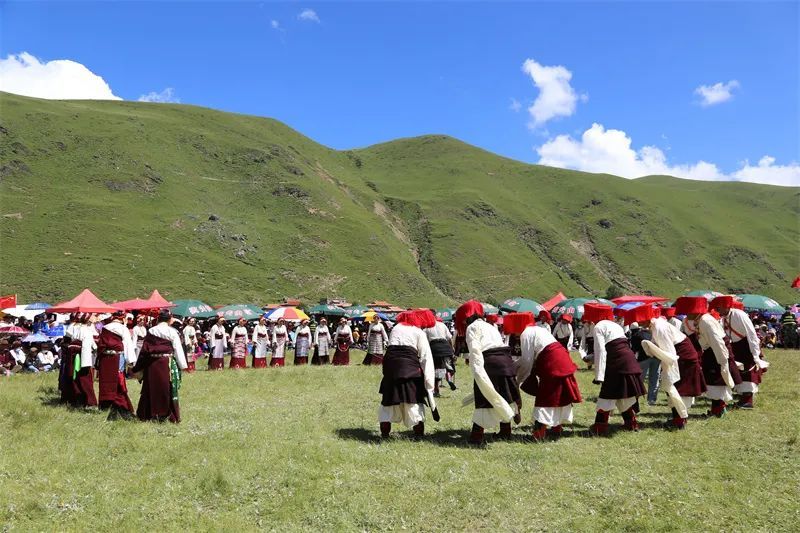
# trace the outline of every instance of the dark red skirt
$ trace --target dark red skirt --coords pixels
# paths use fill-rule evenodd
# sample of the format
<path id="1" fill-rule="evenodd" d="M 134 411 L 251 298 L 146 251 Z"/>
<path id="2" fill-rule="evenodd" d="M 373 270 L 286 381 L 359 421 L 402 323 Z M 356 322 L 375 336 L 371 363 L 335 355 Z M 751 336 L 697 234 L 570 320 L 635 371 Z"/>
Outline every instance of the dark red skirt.
<path id="1" fill-rule="evenodd" d="M 712 348 L 708 348 L 702 354 L 701 364 L 704 378 L 707 386 L 727 386 L 722 377 L 720 364 L 717 361 Z M 742 382 L 741 376 L 729 349 L 728 367 L 734 384 L 738 384 Z"/>
<path id="2" fill-rule="evenodd" d="M 345 366 L 349 365 L 350 359 L 349 355 L 350 349 L 342 350 L 337 348 L 334 354 L 332 364 L 336 366 Z"/>
<path id="3" fill-rule="evenodd" d="M 162 421 L 166 419 L 174 423 L 180 422 L 180 411 L 178 403 L 173 401 L 171 390 L 169 357 L 160 357 L 141 354 L 136 366 L 143 372 L 143 378 L 140 398 L 136 413 L 138 418 L 144 421 L 153 420 Z"/>
<path id="4" fill-rule="evenodd" d="M 91 407 L 99 405 L 94 390 L 94 369 L 90 367 L 86 367 L 79 370 L 75 384 L 77 388 L 77 392 L 75 402 L 76 406 L 86 406 Z"/>
<path id="5" fill-rule="evenodd" d="M 749 344 L 746 338 L 744 338 L 730 345 L 732 349 L 735 361 L 743 364 L 744 370 L 739 372 L 743 382 L 751 382 L 757 384 L 761 383 L 761 368 L 756 364 L 754 355 L 751 353 Z"/>
<path id="6" fill-rule="evenodd" d="M 99 391 L 99 404 L 101 408 L 107 408 L 113 405 L 121 409 L 133 412 L 133 407 L 128 395 L 127 387 L 124 374 L 119 371 L 119 354 L 110 355 L 103 354 L 99 356 L 98 367 Z"/>
<path id="7" fill-rule="evenodd" d="M 426 396 L 423 375 L 417 350 L 411 347 L 406 346 L 390 345 L 385 355 L 382 368 L 383 377 L 378 391 L 382 396 L 381 405 L 386 406 L 398 405 L 402 403 L 424 403 Z"/>
<path id="8" fill-rule="evenodd" d="M 628 343 L 627 339 L 621 338 L 606 343 L 606 367 L 604 379 L 599 394 L 599 398 L 608 399 L 618 399 L 645 396 L 646 390 L 641 376 L 642 372 L 635 355 Z"/>
<path id="9" fill-rule="evenodd" d="M 311 364 L 317 366 L 326 365 L 330 363 L 328 355 L 320 356 L 316 350 L 311 360 Z"/>
<path id="10" fill-rule="evenodd" d="M 229 368 L 246 368 L 246 358 L 244 357 L 231 357 L 230 360 L 229 364 Z"/>
<path id="11" fill-rule="evenodd" d="M 675 345 L 676 352 L 678 356 L 678 366 L 681 380 L 674 384 L 680 396 L 689 397 L 694 397 L 702 395 L 707 389 L 700 360 L 700 356 L 690 338 L 688 337 L 681 342 Z"/>
<path id="12" fill-rule="evenodd" d="M 574 374 L 578 370 L 568 352 L 561 343 L 555 342 L 545 347 L 538 356 L 530 377 L 521 385 L 521 389 L 536 397 L 535 406 L 540 407 L 560 407 L 583 401 Z"/>
<path id="13" fill-rule="evenodd" d="M 577 381 L 574 375 L 557 378 L 539 378 L 538 389 L 535 399 L 535 407 L 561 407 L 576 403 L 582 403 L 582 398 Z"/>
<path id="14" fill-rule="evenodd" d="M 209 357 L 208 362 L 208 370 L 217 370 L 224 369 L 224 357 Z"/>
<path id="15" fill-rule="evenodd" d="M 63 371 L 60 384 L 61 392 L 61 402 L 72 404 L 76 403 L 79 390 L 73 378 L 74 370 L 74 363 L 75 355 L 81 351 L 80 346 L 68 346 L 65 357 L 64 355 Z"/>
<path id="16" fill-rule="evenodd" d="M 252 364 L 252 368 L 266 368 L 267 366 L 267 358 L 259 358 L 253 357 Z"/>
<path id="17" fill-rule="evenodd" d="M 308 363 L 308 356 L 295 356 L 294 359 L 294 365 L 307 365 Z"/>
<path id="18" fill-rule="evenodd" d="M 284 367 L 285 365 L 285 358 L 277 358 L 273 357 L 270 361 L 270 366 L 273 367 Z"/>
<path id="19" fill-rule="evenodd" d="M 362 360 L 362 365 L 382 365 L 384 360 L 384 355 L 379 355 L 367 353 L 363 361 Z"/>

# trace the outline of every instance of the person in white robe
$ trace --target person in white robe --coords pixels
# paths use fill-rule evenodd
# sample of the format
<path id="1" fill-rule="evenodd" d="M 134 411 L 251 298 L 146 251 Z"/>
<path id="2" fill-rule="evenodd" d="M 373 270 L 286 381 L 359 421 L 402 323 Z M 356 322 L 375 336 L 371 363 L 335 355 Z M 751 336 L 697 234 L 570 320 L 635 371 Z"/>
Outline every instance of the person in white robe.
<path id="1" fill-rule="evenodd" d="M 560 316 L 553 330 L 553 335 L 560 344 L 565 347 L 568 351 L 572 349 L 574 335 L 572 325 L 572 316 L 568 314 L 564 314 Z"/>
<path id="2" fill-rule="evenodd" d="M 330 360 L 331 335 L 327 321 L 327 319 L 322 317 L 314 333 L 314 338 L 313 342 L 314 346 L 314 354 L 311 363 L 313 365 L 319 365 L 328 364 Z"/>
<path id="3" fill-rule="evenodd" d="M 252 342 L 254 347 L 253 360 L 252 364 L 253 368 L 265 368 L 267 365 L 267 358 L 271 341 L 271 335 L 267 326 L 266 318 L 262 316 L 254 328 L 252 334 Z"/>
<path id="4" fill-rule="evenodd" d="M 135 355 L 138 356 L 139 351 L 141 348 L 144 338 L 147 333 L 147 329 L 145 325 L 145 316 L 139 315 L 136 319 L 136 324 L 133 328 L 132 333 L 132 340 L 134 344 L 135 348 Z"/>
<path id="5" fill-rule="evenodd" d="M 228 347 L 228 334 L 225 328 L 225 319 L 222 317 L 218 317 L 215 324 L 210 328 L 210 342 L 211 352 L 209 360 L 208 370 L 216 370 L 224 368 L 224 360 L 225 352 Z"/>
<path id="6" fill-rule="evenodd" d="M 279 319 L 272 332 L 272 342 L 273 354 L 270 362 L 270 366 L 276 366 L 281 367 L 285 366 L 285 349 L 288 338 L 288 332 L 284 319 Z"/>
<path id="7" fill-rule="evenodd" d="M 364 365 L 382 365 L 384 353 L 389 340 L 386 330 L 381 322 L 380 317 L 376 314 L 373 318 L 367 330 L 367 337 L 366 341 L 367 347 L 367 352 L 362 363 Z"/>
<path id="8" fill-rule="evenodd" d="M 453 336 L 449 329 L 441 320 L 437 318 L 434 327 L 424 329 L 429 342 L 433 356 L 435 377 L 434 396 L 439 398 L 440 394 L 440 385 L 443 380 L 447 380 L 450 386 L 451 390 L 457 390 L 452 377 L 455 370 L 454 361 L 455 356 L 452 344 L 453 340 Z"/>
<path id="9" fill-rule="evenodd" d="M 187 359 L 187 372 L 193 372 L 196 367 L 195 363 L 197 356 L 199 346 L 198 337 L 198 332 L 196 326 L 196 318 L 189 318 L 182 332 L 185 351 L 185 355 Z"/>
<path id="10" fill-rule="evenodd" d="M 232 330 L 230 338 L 230 342 L 232 347 L 230 363 L 228 368 L 246 368 L 247 343 L 249 337 L 246 325 L 247 322 L 245 318 L 239 318 L 237 324 Z"/>

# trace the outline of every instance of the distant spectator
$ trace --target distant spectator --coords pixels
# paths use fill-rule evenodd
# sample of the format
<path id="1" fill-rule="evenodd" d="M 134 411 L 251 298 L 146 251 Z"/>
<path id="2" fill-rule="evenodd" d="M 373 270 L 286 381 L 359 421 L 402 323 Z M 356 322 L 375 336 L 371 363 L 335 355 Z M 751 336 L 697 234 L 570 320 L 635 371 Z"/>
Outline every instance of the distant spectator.
<path id="1" fill-rule="evenodd" d="M 48 372 L 52 370 L 57 367 L 55 354 L 50 350 L 48 345 L 43 345 L 37 356 L 37 365 L 41 371 Z"/>
<path id="2" fill-rule="evenodd" d="M 34 373 L 39 373 L 39 369 L 37 365 L 38 359 L 38 355 L 39 351 L 36 347 L 32 347 L 26 356 L 26 360 L 23 364 L 23 368 L 25 372 Z"/>
<path id="3" fill-rule="evenodd" d="M 799 347 L 797 328 L 797 321 L 794 315 L 788 307 L 787 307 L 780 320 L 783 346 L 784 349 L 797 349 Z"/>

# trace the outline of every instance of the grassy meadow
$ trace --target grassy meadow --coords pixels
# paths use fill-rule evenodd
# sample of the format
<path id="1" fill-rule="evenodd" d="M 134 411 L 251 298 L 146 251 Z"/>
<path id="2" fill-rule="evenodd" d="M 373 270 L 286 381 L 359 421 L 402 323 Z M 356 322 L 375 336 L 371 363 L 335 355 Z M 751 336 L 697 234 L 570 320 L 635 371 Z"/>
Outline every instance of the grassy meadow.
<path id="1" fill-rule="evenodd" d="M 666 432 L 657 427 L 669 414 L 663 394 L 656 407 L 642 406 L 642 430 L 635 434 L 618 432 L 606 440 L 581 436 L 593 419 L 593 401 L 597 391 L 587 370 L 578 374 L 585 402 L 577 407 L 573 433 L 559 441 L 535 444 L 526 440 L 533 398 L 525 397 L 523 424 L 510 442 L 494 441 L 482 450 L 465 446 L 472 410 L 459 402 L 472 389 L 468 368 L 459 362 L 456 392 L 443 391 L 441 423 L 427 422 L 425 441 L 415 442 L 404 428 L 388 441 L 379 441 L 376 418 L 380 367 L 308 367 L 185 374 L 181 395 L 183 421 L 180 425 L 105 421 L 105 413 L 74 411 L 55 404 L 57 375 L 19 375 L 0 380 L 0 523 L 9 531 L 257 530 L 474 530 L 779 531 L 795 530 L 800 519 L 800 392 L 800 352 L 770 351 L 766 356 L 772 363 L 754 411 L 734 411 L 723 419 L 704 420 L 705 399 L 692 409 L 690 426 L 684 432 Z M 138 401 L 139 384 L 129 381 L 133 403 Z M 352 360 L 360 363 L 361 353 L 353 352 Z"/>

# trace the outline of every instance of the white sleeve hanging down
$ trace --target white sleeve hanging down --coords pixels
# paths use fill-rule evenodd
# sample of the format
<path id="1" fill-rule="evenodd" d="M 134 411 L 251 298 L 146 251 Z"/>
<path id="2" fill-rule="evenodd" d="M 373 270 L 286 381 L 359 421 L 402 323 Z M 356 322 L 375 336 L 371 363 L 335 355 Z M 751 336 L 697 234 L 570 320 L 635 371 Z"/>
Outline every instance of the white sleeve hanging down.
<path id="1" fill-rule="evenodd" d="M 94 360 L 93 353 L 96 348 L 96 344 L 94 338 L 94 333 L 95 329 L 93 325 L 87 324 L 80 329 L 78 335 L 82 343 L 81 354 L 81 368 L 94 367 Z"/>
<path id="2" fill-rule="evenodd" d="M 752 322 L 745 312 L 737 309 L 732 309 L 729 314 L 730 334 L 731 342 L 735 342 L 746 336 L 751 353 L 758 364 L 761 353 L 760 342 L 756 333 L 754 326 Z"/>
<path id="3" fill-rule="evenodd" d="M 595 380 L 602 382 L 605 378 L 605 374 L 607 354 L 605 346 L 607 343 L 620 338 L 624 338 L 625 334 L 623 328 L 618 324 L 614 322 L 606 320 L 602 320 L 596 323 L 593 330 L 594 336 L 594 346 Z"/>
<path id="4" fill-rule="evenodd" d="M 426 334 L 421 329 L 417 328 L 417 348 L 423 373 L 424 381 L 426 390 L 432 393 L 435 385 L 435 375 L 432 354 Z M 385 329 L 383 332 L 385 337 Z"/>
<path id="5" fill-rule="evenodd" d="M 129 330 L 123 324 L 113 321 L 104 327 L 121 338 L 123 343 L 123 354 L 126 361 L 131 364 L 135 364 L 137 359 L 135 352 L 135 346 Z"/>
<path id="6" fill-rule="evenodd" d="M 180 336 L 177 330 L 168 325 L 166 322 L 162 322 L 151 328 L 150 327 L 149 333 L 156 337 L 171 341 L 173 349 L 173 356 L 179 369 L 183 370 L 188 367 Z"/>
<path id="7" fill-rule="evenodd" d="M 509 420 L 513 418 L 515 412 L 505 400 L 494 388 L 484 368 L 484 362 L 483 351 L 492 347 L 490 340 L 485 337 L 484 327 L 493 327 L 478 319 L 467 328 L 466 339 L 469 352 L 469 364 L 476 384 L 485 398 L 493 407 L 502 420 Z"/>
<path id="8" fill-rule="evenodd" d="M 518 384 L 522 384 L 531 374 L 535 362 L 534 343 L 534 338 L 536 327 L 528 326 L 520 336 L 520 344 L 521 356 L 516 363 L 516 377 Z"/>
<path id="9" fill-rule="evenodd" d="M 711 348 L 714 354 L 716 360 L 720 367 L 722 377 L 728 387 L 733 388 L 735 384 L 729 370 L 728 361 L 729 356 L 724 337 L 724 331 L 720 323 L 709 314 L 703 314 L 697 322 L 698 341 L 703 349 Z"/>

